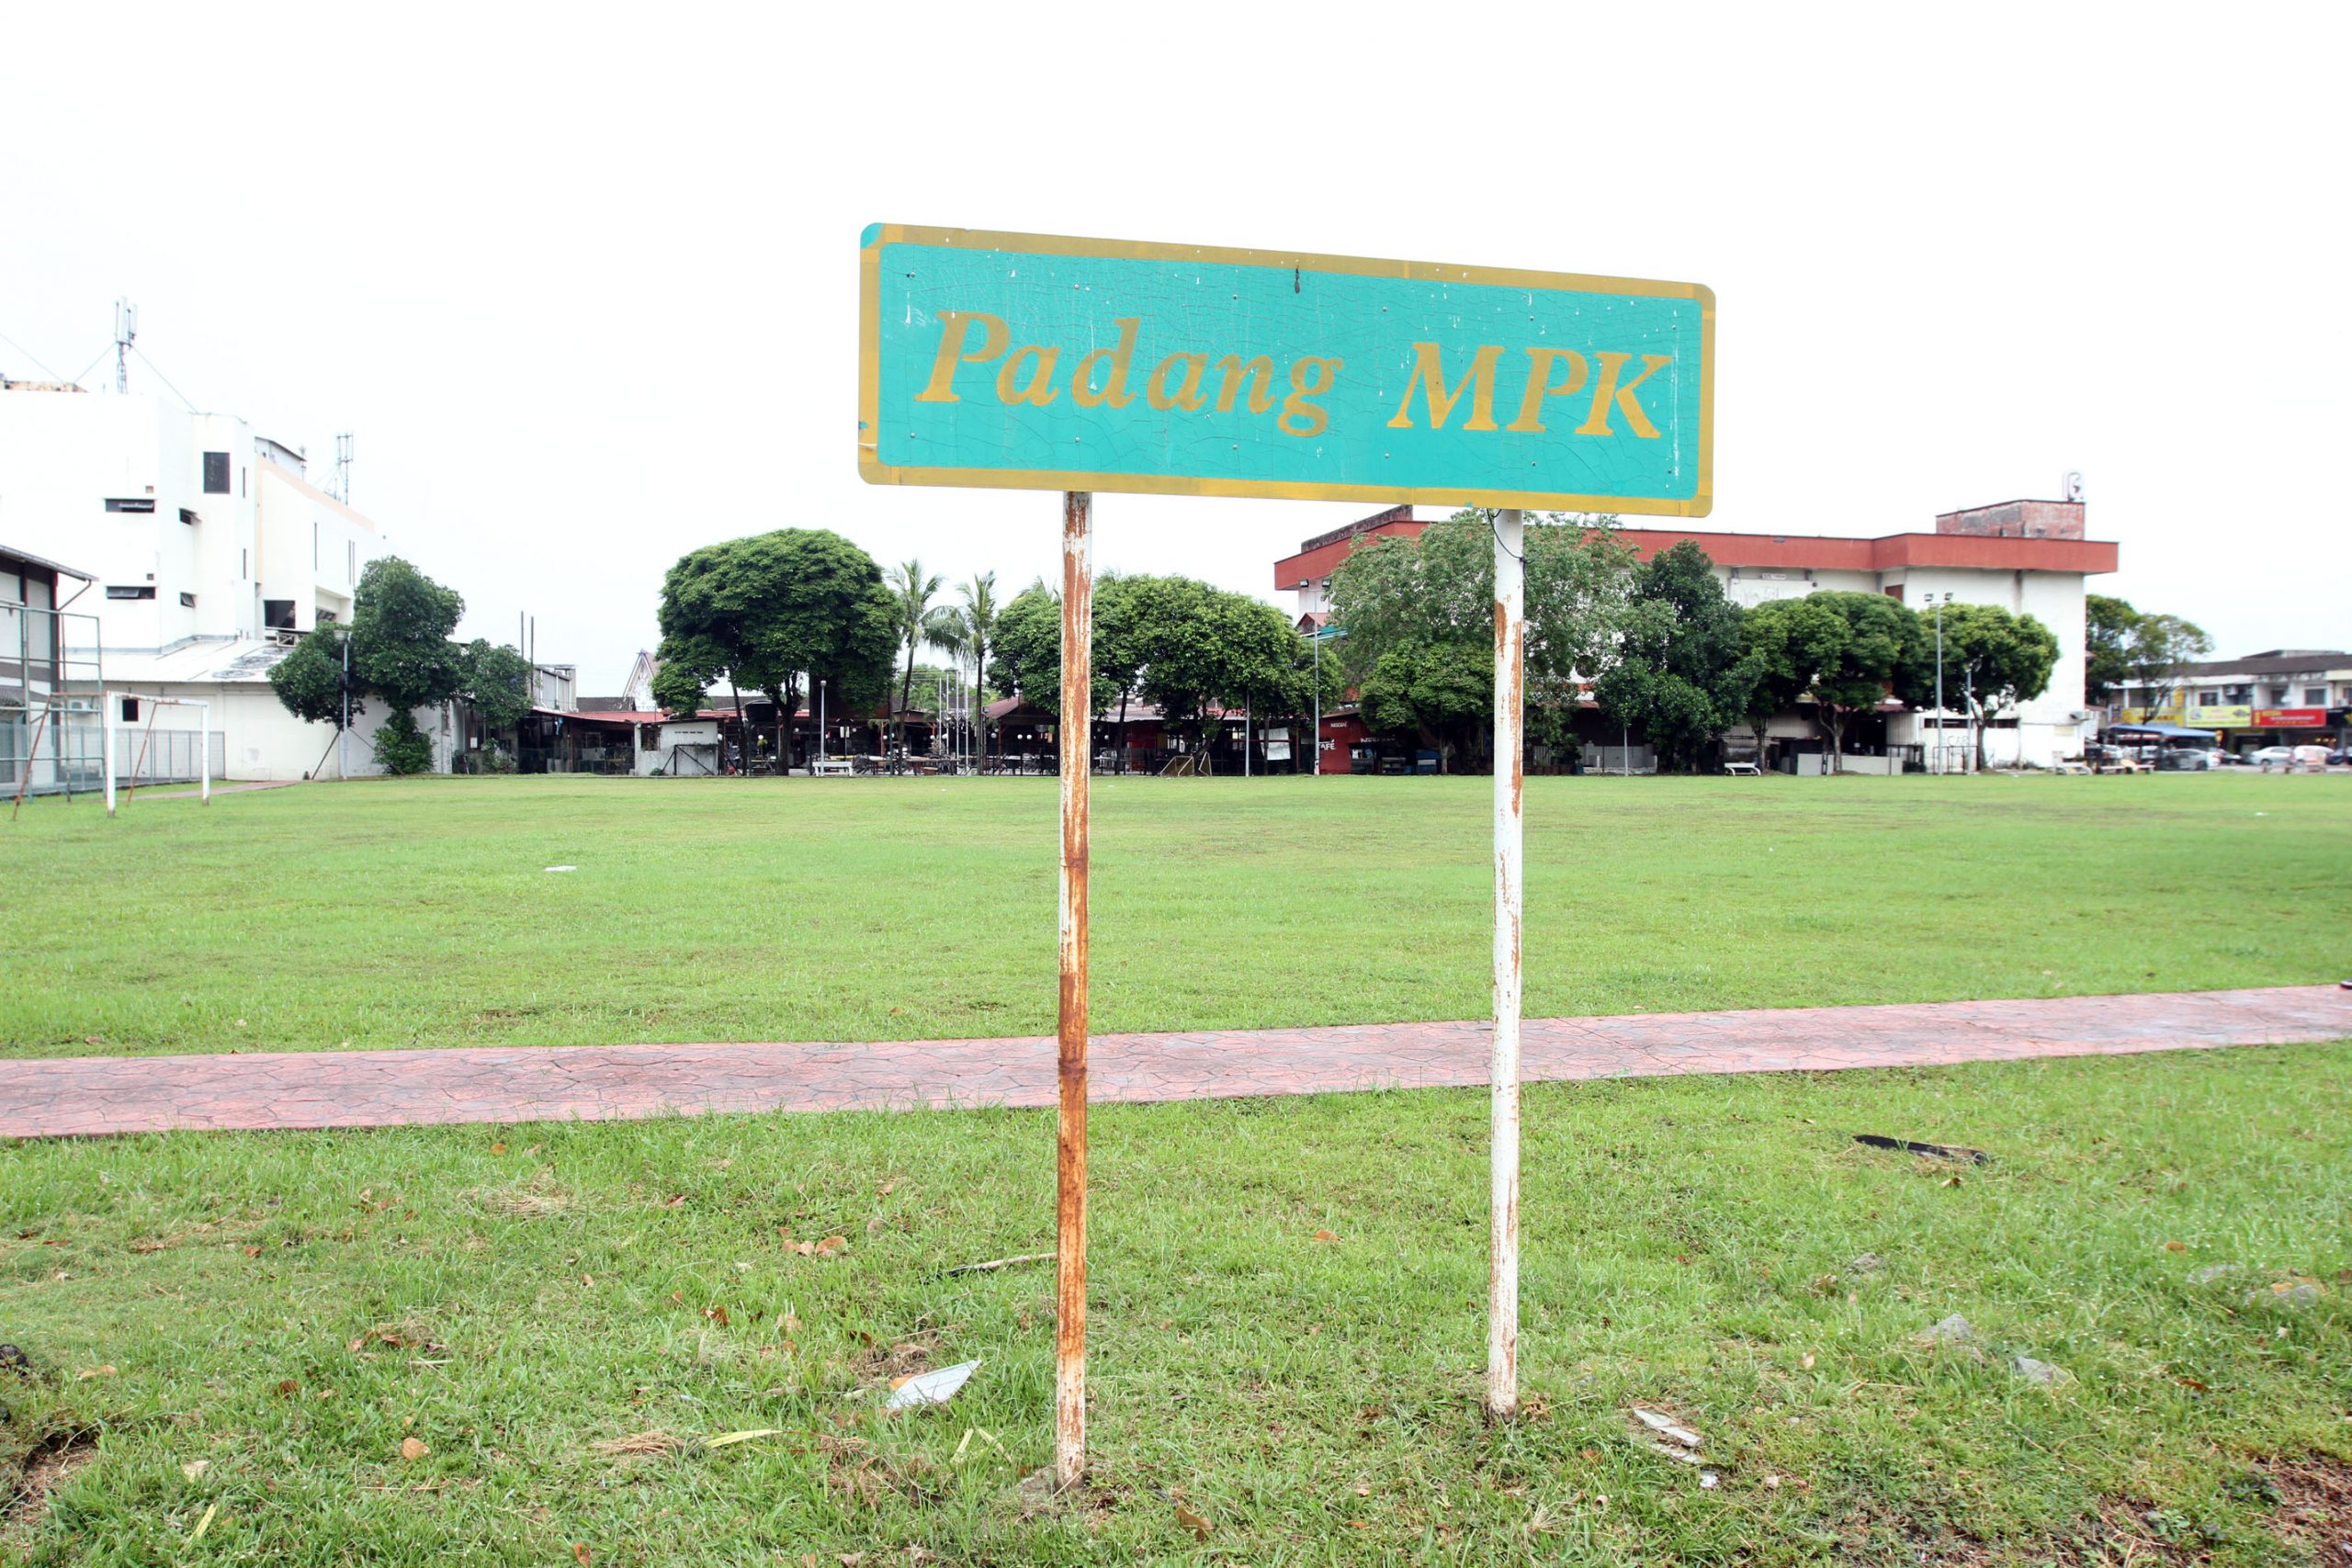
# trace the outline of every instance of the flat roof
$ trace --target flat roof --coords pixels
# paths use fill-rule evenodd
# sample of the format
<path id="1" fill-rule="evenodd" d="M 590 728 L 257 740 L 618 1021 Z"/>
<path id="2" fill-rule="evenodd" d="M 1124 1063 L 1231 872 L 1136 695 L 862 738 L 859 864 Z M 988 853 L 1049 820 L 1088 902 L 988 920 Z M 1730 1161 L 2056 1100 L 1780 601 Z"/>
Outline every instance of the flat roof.
<path id="1" fill-rule="evenodd" d="M 1873 572 L 1935 567 L 1961 570 L 2028 570 L 2093 574 L 2115 571 L 2119 546 L 2108 541 L 1937 533 L 1905 533 L 1875 537 L 1761 534 L 1623 527 L 1617 531 L 1644 561 L 1684 540 L 1697 544 L 1717 566 Z M 1368 519 L 1364 526 L 1325 536 L 1274 564 L 1274 590 L 1287 591 L 1329 574 L 1366 536 L 1415 536 L 1431 523 L 1408 518 Z"/>

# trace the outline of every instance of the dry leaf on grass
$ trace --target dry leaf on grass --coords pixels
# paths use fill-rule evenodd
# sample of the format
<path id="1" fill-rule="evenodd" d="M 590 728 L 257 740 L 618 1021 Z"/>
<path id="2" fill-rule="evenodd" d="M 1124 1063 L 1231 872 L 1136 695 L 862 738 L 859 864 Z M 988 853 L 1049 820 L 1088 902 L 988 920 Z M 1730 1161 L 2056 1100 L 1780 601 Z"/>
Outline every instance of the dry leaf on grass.
<path id="1" fill-rule="evenodd" d="M 610 1457 L 661 1455 L 673 1452 L 684 1448 L 684 1439 L 660 1428 L 600 1441 L 593 1445 L 594 1451 Z"/>
<path id="2" fill-rule="evenodd" d="M 707 1450 L 715 1450 L 764 1438 L 781 1435 L 783 1428 L 761 1428 L 731 1432 L 703 1438 L 703 1447 Z"/>
<path id="3" fill-rule="evenodd" d="M 1175 1511 L 1176 1519 L 1181 1526 L 1193 1534 L 1197 1540 L 1204 1542 L 1209 1539 L 1212 1527 L 1204 1517 L 1182 1505 L 1178 1505 Z"/>
<path id="4" fill-rule="evenodd" d="M 576 1562 L 586 1568 L 592 1563 L 594 1555 L 590 1547 L 585 1542 L 573 1544 L 571 1551 Z"/>
<path id="5" fill-rule="evenodd" d="M 849 1245 L 845 1236 L 835 1235 L 825 1237 L 815 1245 L 814 1255 L 820 1258 L 831 1258 L 846 1251 Z"/>
<path id="6" fill-rule="evenodd" d="M 209 1467 L 211 1461 L 199 1459 L 185 1462 L 181 1467 L 182 1473 L 186 1479 L 193 1481 L 200 1477 Z"/>
<path id="7" fill-rule="evenodd" d="M 77 1381 L 88 1381 L 104 1378 L 109 1378 L 118 1375 L 118 1370 L 112 1363 L 81 1370 L 76 1375 Z"/>
<path id="8" fill-rule="evenodd" d="M 412 1436 L 403 1438 L 400 1446 L 400 1454 L 403 1461 L 413 1461 L 426 1457 L 431 1451 L 428 1445 L 417 1438 Z"/>
<path id="9" fill-rule="evenodd" d="M 1312 1239 L 1317 1243 L 1336 1243 L 1339 1239 L 1338 1235 L 1328 1229 L 1317 1229 L 1313 1235 Z"/>

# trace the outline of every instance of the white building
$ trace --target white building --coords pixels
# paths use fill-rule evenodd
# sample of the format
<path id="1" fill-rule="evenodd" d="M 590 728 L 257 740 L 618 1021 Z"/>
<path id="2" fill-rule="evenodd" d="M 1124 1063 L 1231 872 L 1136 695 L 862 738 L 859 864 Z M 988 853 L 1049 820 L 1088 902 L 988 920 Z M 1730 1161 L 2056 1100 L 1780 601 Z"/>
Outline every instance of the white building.
<path id="1" fill-rule="evenodd" d="M 155 396 L 107 394 L 19 383 L 0 386 L 0 542 L 35 556 L 71 561 L 98 580 L 74 608 L 95 613 L 108 690 L 208 701 L 216 771 L 239 779 L 300 779 L 321 764 L 334 728 L 293 719 L 277 702 L 266 674 L 301 632 L 349 618 L 359 576 L 382 549 L 377 525 L 308 482 L 302 456 L 229 414 L 194 413 Z M 197 728 L 197 708 L 128 703 L 118 697 L 113 719 L 138 747 L 138 731 Z M 376 772 L 368 742 L 384 716 L 370 703 L 348 746 L 351 773 Z M 447 766 L 450 716 L 418 716 Z"/>

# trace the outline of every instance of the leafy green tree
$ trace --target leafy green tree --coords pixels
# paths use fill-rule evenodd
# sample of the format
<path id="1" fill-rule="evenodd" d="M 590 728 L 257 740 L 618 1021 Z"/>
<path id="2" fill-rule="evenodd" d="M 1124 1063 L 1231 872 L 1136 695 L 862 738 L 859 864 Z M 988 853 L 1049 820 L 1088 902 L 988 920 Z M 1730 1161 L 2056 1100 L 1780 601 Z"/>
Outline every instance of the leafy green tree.
<path id="1" fill-rule="evenodd" d="M 660 614 L 662 666 L 654 680 L 655 699 L 671 714 L 692 714 L 720 676 L 762 694 L 779 709 L 777 751 L 790 762 L 789 715 L 798 706 L 803 674 L 829 686 L 846 712 L 873 707 L 886 692 L 898 643 L 898 606 L 874 560 L 852 542 L 829 530 L 786 529 L 702 547 L 681 558 L 665 576 Z"/>
<path id="2" fill-rule="evenodd" d="M 1381 536 L 1356 550 L 1334 571 L 1331 590 L 1333 618 L 1348 634 L 1340 647 L 1350 677 L 1360 680 L 1386 650 L 1409 641 L 1477 643 L 1489 649 L 1489 682 L 1494 629 L 1494 513 L 1487 509 L 1467 509 L 1411 536 Z M 1527 611 L 1526 666 L 1531 689 L 1600 668 L 1613 648 L 1630 586 L 1635 554 L 1618 535 L 1616 519 L 1549 513 L 1531 520 L 1524 532 L 1524 593 Z"/>
<path id="3" fill-rule="evenodd" d="M 1833 770 L 1841 763 L 1845 736 L 1854 716 L 1874 710 L 1909 670 L 1907 659 L 1919 638 L 1917 616 L 1883 593 L 1822 592 L 1796 599 L 1767 602 L 1748 611 L 1744 621 L 1749 649 L 1758 655 L 1758 701 L 1770 694 L 1772 712 L 1810 694 L 1831 743 Z"/>
<path id="4" fill-rule="evenodd" d="M 1410 638 L 1393 644 L 1378 657 L 1358 685 L 1359 709 L 1367 727 L 1379 733 L 1413 735 L 1459 758 L 1474 750 L 1478 729 L 1492 720 L 1495 687 L 1491 644 L 1483 646 L 1460 639 L 1439 641 Z"/>
<path id="5" fill-rule="evenodd" d="M 894 600 L 896 636 L 906 655 L 896 726 L 896 744 L 904 750 L 907 707 L 911 696 L 912 674 L 918 649 L 927 638 L 932 604 L 944 581 L 937 573 L 925 573 L 919 560 L 910 558 L 892 568 L 887 585 Z"/>
<path id="6" fill-rule="evenodd" d="M 356 591 L 350 636 L 353 676 L 368 689 L 382 696 L 390 709 L 404 711 L 442 704 L 457 694 L 464 680 L 461 652 L 450 639 L 465 605 L 461 594 L 438 583 L 399 557 L 382 557 L 368 564 Z"/>
<path id="7" fill-rule="evenodd" d="M 431 740 L 417 728 L 411 709 L 395 706 L 371 740 L 372 756 L 385 773 L 398 776 L 424 773 L 432 768 Z"/>
<path id="8" fill-rule="evenodd" d="M 324 624 L 300 638 L 290 651 L 268 671 L 268 680 L 281 705 L 293 716 L 309 722 L 323 722 L 341 728 L 345 718 L 344 638 L 347 634 L 345 628 Z M 356 717 L 365 710 L 359 693 L 354 692 L 349 713 Z"/>
<path id="9" fill-rule="evenodd" d="M 1385 728 L 1418 731 L 1461 755 L 1477 752 L 1475 720 L 1449 698 L 1456 676 L 1483 659 L 1487 687 L 1493 687 L 1494 513 L 1467 509 L 1409 537 L 1379 537 L 1357 549 L 1333 572 L 1331 593 L 1333 619 L 1348 635 L 1337 647 L 1342 682 L 1361 686 L 1374 679 L 1386 654 L 1401 656 L 1377 682 L 1388 694 L 1379 711 L 1418 717 Z M 1554 513 L 1532 520 L 1523 536 L 1528 693 L 1532 730 L 1562 729 L 1577 699 L 1577 682 L 1611 661 L 1623 620 L 1634 557 L 1611 517 L 1587 518 Z M 1417 689 L 1430 700 L 1401 705 L 1396 694 Z"/>
<path id="10" fill-rule="evenodd" d="M 2095 705 L 2105 706 L 2129 673 L 2129 644 L 2140 615 L 2127 601 L 2108 595 L 2087 594 L 2086 598 L 2086 701 Z"/>
<path id="11" fill-rule="evenodd" d="M 1709 557 L 1694 542 L 1684 540 L 1634 570 L 1617 652 L 1592 684 L 1600 706 L 1624 724 L 1641 726 L 1664 763 L 1685 771 L 1701 761 L 1724 728 L 1741 716 L 1751 682 L 1739 662 L 1743 649 L 1739 611 L 1725 596 Z"/>
<path id="12" fill-rule="evenodd" d="M 2016 615 L 1998 605 L 1955 603 L 1941 611 L 1942 688 L 1947 704 L 1957 695 L 1965 705 L 1975 738 L 1977 768 L 1986 767 L 1984 720 L 2046 692 L 2059 652 L 2057 638 L 2036 616 Z M 1935 702 L 1936 637 L 1932 628 L 1921 626 L 1910 644 L 1898 694 L 1916 708 L 1931 709 Z"/>
<path id="13" fill-rule="evenodd" d="M 1059 712 L 1061 614 L 1059 597 L 1039 579 L 1010 600 L 998 617 L 995 643 L 988 667 L 988 683 L 998 690 L 1017 694 L 1023 702 L 1052 713 Z"/>
<path id="14" fill-rule="evenodd" d="M 2173 694 L 2180 688 L 2188 664 L 2211 653 L 2212 640 L 2202 628 L 2182 617 L 2165 613 L 2138 615 L 2132 626 L 2123 651 L 2124 679 L 2143 689 L 2144 705 L 2151 713 L 2170 705 Z"/>
<path id="15" fill-rule="evenodd" d="M 458 693 L 472 708 L 485 730 L 503 734 L 514 729 L 531 710 L 533 671 L 530 662 L 510 645 L 495 645 L 477 637 L 461 651 L 462 683 Z"/>
<path id="16" fill-rule="evenodd" d="M 963 668 L 968 669 L 985 698 L 985 680 L 1001 612 L 995 594 L 995 573 L 983 572 L 957 586 L 960 603 L 931 611 L 925 618 L 925 641 L 956 658 Z M 974 720 L 978 727 L 981 754 L 985 761 L 988 723 L 984 700 L 975 704 Z"/>

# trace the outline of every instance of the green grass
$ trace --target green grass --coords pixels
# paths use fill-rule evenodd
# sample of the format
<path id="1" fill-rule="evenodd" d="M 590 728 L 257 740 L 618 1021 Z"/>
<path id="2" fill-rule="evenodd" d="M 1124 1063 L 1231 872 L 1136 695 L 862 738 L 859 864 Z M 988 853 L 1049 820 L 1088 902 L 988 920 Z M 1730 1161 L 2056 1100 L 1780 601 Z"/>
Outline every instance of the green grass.
<path id="1" fill-rule="evenodd" d="M 1 1379 L 0 1497 L 20 1456 L 46 1438 L 88 1433 L 96 1457 L 0 1531 L 35 1562 L 741 1564 L 867 1562 L 2052 1563 L 2303 1562 L 2273 1534 L 2270 1461 L 2352 1452 L 2352 1314 L 2346 1307 L 2352 1048 L 2329 1045 L 1892 1073 L 1542 1086 L 1528 1092 L 1524 1361 L 1530 1418 L 1490 1429 L 1476 1404 L 1483 1359 L 1485 1096 L 1452 1091 L 1097 1110 L 1091 1330 L 1094 1487 L 1084 1506 L 1025 1516 L 1015 1477 L 1049 1456 L 1052 1286 L 1044 1268 L 943 1278 L 946 1265 L 1051 1247 L 1051 1119 L 1036 1112 L 876 1114 L 290 1135 L 189 1135 L 20 1145 L 0 1150 L 0 1333 L 33 1356 L 36 1380 Z M 887 1420 L 856 1396 L 895 1363 L 986 1361 L 952 1406 Z M 1646 1451 L 1627 1429 L 1634 1403 L 1671 1411 L 1700 1429 L 1723 1484 Z M 1987 1147 L 1996 1162 L 1965 1170 L 1853 1145 L 1864 1129 Z M 718 1450 L 616 1458 L 596 1444 L 655 1429 L 687 1438 L 772 1427 L 778 1434 Z M 1919 1348 L 1910 1336 L 1957 1311 L 1984 1334 L 1988 1359 Z M 2315 1306 L 2247 1303 L 2247 1291 L 2291 1274 L 2324 1282 Z M 2006 1370 L 2012 1351 L 2061 1364 L 2078 1381 L 2047 1391 Z M 799 1258 L 777 1235 L 848 1238 L 841 1257 Z"/>
<path id="2" fill-rule="evenodd" d="M 90 803 L 32 802 L 7 835 L 13 870 L 0 941 L 22 983 L 0 988 L 0 1053 L 14 1055 L 536 1043 L 1001 1036 L 1053 1029 L 1056 807 L 1051 780 L 648 782 L 542 778 L 372 784 L 134 803 L 109 824 Z M 1528 786 L 1527 1005 L 1535 1015 L 2180 989 L 2331 980 L 2342 975 L 2352 909 L 2352 795 L 2339 778 L 2186 776 L 2084 779 L 1533 779 Z M 1489 784 L 1485 779 L 1097 781 L 1093 1020 L 1105 1032 L 1481 1017 L 1487 1006 Z"/>

